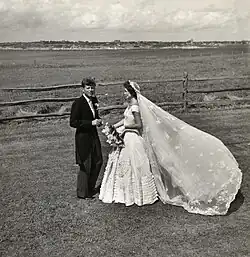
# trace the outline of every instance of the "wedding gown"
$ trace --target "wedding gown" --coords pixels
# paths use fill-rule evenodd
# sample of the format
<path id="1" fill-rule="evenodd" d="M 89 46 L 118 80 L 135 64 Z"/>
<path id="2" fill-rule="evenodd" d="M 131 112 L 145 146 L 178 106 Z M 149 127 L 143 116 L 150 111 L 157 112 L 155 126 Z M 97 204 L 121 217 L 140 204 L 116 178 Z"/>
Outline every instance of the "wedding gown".
<path id="1" fill-rule="evenodd" d="M 138 89 L 140 87 L 135 82 L 131 82 L 132 85 L 136 84 L 137 98 L 143 125 L 143 130 L 142 137 L 135 134 L 129 133 L 125 133 L 125 148 L 120 151 L 116 150 L 110 153 L 107 167 L 105 172 L 100 195 L 100 199 L 106 202 L 123 202 L 129 205 L 135 202 L 140 205 L 145 204 L 141 197 L 145 194 L 138 191 L 139 185 L 146 185 L 147 189 L 145 195 L 150 196 L 145 203 L 151 203 L 155 201 L 157 196 L 165 204 L 169 204 L 181 206 L 186 210 L 191 213 L 206 215 L 225 215 L 240 188 L 242 180 L 242 174 L 237 162 L 232 154 L 222 141 L 212 135 L 198 129 L 188 124 L 167 112 L 143 96 Z M 125 112 L 125 118 L 129 111 L 128 108 Z M 156 187 L 157 195 L 155 192 Z"/>
<path id="2" fill-rule="evenodd" d="M 117 203 L 123 203 L 127 206 L 135 204 L 139 206 L 153 203 L 158 199 L 156 187 L 147 155 L 143 138 L 138 134 L 140 133 L 136 130 L 125 133 L 124 140 L 125 147 L 120 149 L 118 148 L 114 148 L 109 155 L 108 161 L 105 170 L 100 190 L 99 199 L 106 203 L 116 202 Z M 124 113 L 124 125 L 130 125 L 134 123 L 134 117 L 132 112 L 139 112 L 139 109 L 137 105 L 133 105 L 127 108 Z"/>

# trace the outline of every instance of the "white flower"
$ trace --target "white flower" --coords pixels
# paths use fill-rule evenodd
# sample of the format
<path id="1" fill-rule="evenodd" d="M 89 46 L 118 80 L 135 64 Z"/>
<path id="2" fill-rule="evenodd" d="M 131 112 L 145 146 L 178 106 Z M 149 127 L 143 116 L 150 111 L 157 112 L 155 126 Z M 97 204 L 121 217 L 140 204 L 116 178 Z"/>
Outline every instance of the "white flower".
<path id="1" fill-rule="evenodd" d="M 224 167 L 225 169 L 226 165 L 224 161 L 220 161 L 218 164 L 218 167 L 223 169 Z"/>
<path id="2" fill-rule="evenodd" d="M 164 135 L 166 139 L 169 139 L 170 137 L 167 132 L 164 132 Z"/>

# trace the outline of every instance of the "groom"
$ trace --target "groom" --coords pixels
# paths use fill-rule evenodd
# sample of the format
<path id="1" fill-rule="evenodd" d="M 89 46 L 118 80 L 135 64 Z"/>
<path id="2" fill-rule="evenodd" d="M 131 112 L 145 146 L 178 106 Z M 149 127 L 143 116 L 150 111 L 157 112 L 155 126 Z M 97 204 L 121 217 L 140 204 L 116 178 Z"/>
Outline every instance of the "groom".
<path id="1" fill-rule="evenodd" d="M 97 104 L 98 102 L 95 93 L 96 84 L 94 78 L 86 78 L 82 80 L 82 86 L 83 92 L 82 96 L 74 101 L 71 108 L 70 121 L 70 127 L 76 128 L 75 139 L 75 148 L 76 164 L 78 164 L 80 168 L 77 179 L 77 197 L 85 199 L 88 198 L 92 198 L 95 193 L 95 186 L 103 161 L 100 142 L 97 130 L 97 126 L 98 127 L 102 125 L 102 121 L 99 116 L 97 108 Z"/>

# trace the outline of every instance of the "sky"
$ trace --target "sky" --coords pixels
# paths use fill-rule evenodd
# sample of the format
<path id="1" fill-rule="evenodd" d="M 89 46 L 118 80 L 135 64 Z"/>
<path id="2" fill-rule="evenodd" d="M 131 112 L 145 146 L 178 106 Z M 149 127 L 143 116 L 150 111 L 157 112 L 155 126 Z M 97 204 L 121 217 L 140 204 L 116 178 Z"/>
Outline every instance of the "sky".
<path id="1" fill-rule="evenodd" d="M 84 41 L 111 41 L 115 40 L 130 41 L 146 40 L 147 41 L 185 41 L 192 39 L 196 41 L 229 40 L 250 40 L 250 0 L 139 0 L 0 0 L 0 42 L 19 41 L 57 40 Z"/>

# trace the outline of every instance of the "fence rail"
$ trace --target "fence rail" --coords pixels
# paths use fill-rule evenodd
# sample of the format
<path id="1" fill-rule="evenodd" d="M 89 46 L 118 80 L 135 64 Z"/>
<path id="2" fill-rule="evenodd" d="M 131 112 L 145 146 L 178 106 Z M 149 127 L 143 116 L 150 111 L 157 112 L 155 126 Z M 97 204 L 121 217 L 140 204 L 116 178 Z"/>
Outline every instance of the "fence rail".
<path id="1" fill-rule="evenodd" d="M 6 102 L 0 102 L 0 107 L 3 106 L 8 106 L 23 105 L 32 103 L 36 103 L 51 102 L 68 102 L 73 101 L 77 98 L 75 97 L 71 97 L 69 98 L 43 98 L 27 100 L 16 101 Z"/>
<path id="2" fill-rule="evenodd" d="M 19 116 L 15 116 L 0 118 L 0 122 L 5 121 L 15 120 L 26 119 L 34 118 L 51 117 L 56 117 L 69 116 L 70 114 L 70 112 L 64 112 L 62 113 L 56 113 L 38 114 L 27 115 Z M 123 105 L 113 105 L 111 106 L 106 107 L 102 107 L 101 106 L 100 111 L 108 111 L 116 109 L 124 109 L 127 107 Z"/>
<path id="3" fill-rule="evenodd" d="M 189 106 L 204 106 L 213 104 L 217 105 L 222 104 L 220 101 L 194 102 L 188 101 L 188 94 L 208 93 L 223 92 L 246 91 L 250 91 L 250 87 L 241 87 L 233 88 L 219 89 L 207 90 L 209 89 L 199 90 L 189 89 L 189 83 L 192 82 L 210 81 L 219 80 L 250 79 L 250 76 L 234 77 L 226 77 L 204 78 L 199 78 L 189 79 L 189 75 L 185 71 L 182 79 L 162 80 L 148 80 L 136 81 L 139 83 L 153 83 L 151 84 L 159 83 L 178 82 L 182 82 L 182 90 L 177 93 L 182 94 L 182 101 L 176 102 L 166 102 L 158 103 L 159 106 L 182 106 L 184 111 L 187 112 Z M 12 106 L 29 104 L 33 103 L 54 102 L 70 102 L 74 101 L 77 97 L 68 97 L 66 98 L 43 98 L 27 100 L 16 101 L 6 102 L 0 102 L 0 107 L 5 107 Z M 81 87 L 81 84 L 67 84 L 65 85 L 58 85 L 47 87 L 31 88 L 33 87 L 21 88 L 1 88 L 0 90 L 9 91 L 15 90 L 24 91 L 47 91 L 60 89 Z M 69 115 L 69 111 L 64 113 L 57 113 L 39 114 L 19 116 L 8 117 L 0 118 L 0 121 L 5 121 L 9 120 L 22 119 L 34 118 L 45 117 L 59 117 Z M 116 109 L 122 109 L 126 108 L 122 105 L 114 105 L 110 106 L 102 107 L 101 106 L 100 111 L 108 111 Z M 241 102 L 250 103 L 250 98 L 242 98 L 238 99 L 231 99 L 226 101 L 230 103 L 233 102 Z M 99 83 L 100 86 L 120 85 L 124 82 L 118 81 L 114 81 L 116 82 Z"/>
<path id="4" fill-rule="evenodd" d="M 229 91 L 227 92 L 242 91 L 246 91 L 250 90 L 250 87 L 242 87 L 238 88 L 231 88 L 223 89 L 207 90 L 188 90 L 188 93 L 192 93 L 194 94 L 201 93 L 210 93 L 221 92 L 225 92 Z"/>
<path id="5" fill-rule="evenodd" d="M 22 88 L 24 87 L 16 88 L 0 88 L 0 90 L 5 91 L 29 91 L 33 92 L 48 91 L 61 89 L 74 88 L 78 88 L 82 86 L 79 84 L 66 84 L 64 85 L 59 85 L 44 87 L 28 87 Z"/>
<path id="6" fill-rule="evenodd" d="M 189 81 L 191 81 L 195 82 L 195 81 L 199 82 L 204 81 L 212 81 L 223 80 L 227 80 L 242 79 L 250 79 L 250 77 L 248 76 L 242 76 L 238 77 L 221 77 L 205 78 L 199 78 L 189 79 Z"/>
<path id="7" fill-rule="evenodd" d="M 0 122 L 15 120 L 28 119 L 42 118 L 51 117 L 60 117 L 69 116 L 71 112 L 65 112 L 61 113 L 55 113 L 39 114 L 25 115 L 6 117 L 0 118 Z M 248 99 L 240 99 L 226 100 L 222 102 L 215 101 L 203 102 L 189 102 L 189 106 L 207 106 L 211 105 L 228 106 L 228 102 L 232 103 L 237 102 L 242 102 L 249 103 L 250 105 L 250 98 Z M 111 105 L 113 106 L 101 107 L 100 108 L 100 112 L 110 111 L 115 110 L 122 109 L 126 109 L 126 106 L 122 105 Z M 161 103 L 157 103 L 158 106 L 163 107 L 176 105 L 174 106 L 183 106 L 183 102 L 163 102 Z"/>
<path id="8" fill-rule="evenodd" d="M 188 87 L 189 81 L 206 81 L 211 80 L 209 81 L 215 80 L 219 80 L 232 79 L 230 80 L 237 79 L 250 79 L 250 77 L 247 76 L 243 77 L 232 77 L 234 78 L 228 77 L 220 77 L 209 79 L 197 79 L 189 80 L 188 72 L 184 72 L 182 89 L 183 89 L 182 95 L 183 107 L 183 108 L 186 113 L 188 110 L 188 105 L 203 105 L 212 104 L 210 103 L 218 104 L 218 101 L 209 101 L 205 103 L 206 102 L 195 102 L 197 103 L 191 102 L 191 104 L 188 100 L 188 94 L 192 93 L 194 94 L 203 93 L 207 93 L 226 92 L 244 91 L 249 91 L 250 87 L 241 87 L 233 88 L 217 89 L 211 90 L 213 89 L 207 90 L 209 89 L 201 90 L 189 90 Z M 250 98 L 244 98 L 240 99 L 233 99 L 235 100 L 230 99 L 230 101 L 235 102 L 244 102 L 242 101 L 249 102 Z"/>

